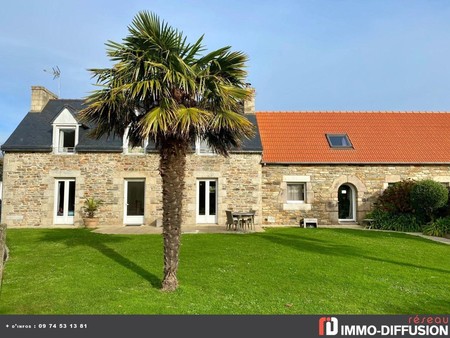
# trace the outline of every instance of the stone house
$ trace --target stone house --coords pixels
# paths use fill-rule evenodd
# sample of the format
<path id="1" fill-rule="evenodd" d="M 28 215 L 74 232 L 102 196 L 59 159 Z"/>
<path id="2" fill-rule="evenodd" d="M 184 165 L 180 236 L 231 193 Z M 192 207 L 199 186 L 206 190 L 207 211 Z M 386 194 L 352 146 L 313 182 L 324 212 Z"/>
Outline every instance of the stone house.
<path id="1" fill-rule="evenodd" d="M 450 114 L 430 112 L 265 112 L 256 114 L 263 147 L 262 166 L 262 203 L 263 225 L 277 224 L 290 225 L 298 225 L 301 217 L 316 218 L 320 224 L 331 225 L 360 223 L 371 209 L 376 198 L 390 184 L 406 179 L 432 179 L 440 182 L 448 187 L 450 180 Z"/>
<path id="2" fill-rule="evenodd" d="M 302 217 L 317 218 L 320 225 L 334 225 L 360 222 L 371 208 L 375 199 L 388 185 L 403 179 L 433 179 L 448 185 L 450 180 L 450 114 L 426 112 L 254 112 L 254 102 L 245 102 L 244 111 L 257 130 L 255 138 L 245 141 L 241 149 L 234 149 L 228 158 L 212 154 L 204 143 L 197 142 L 188 156 L 183 220 L 185 224 L 225 224 L 226 218 L 225 210 L 256 211 L 255 223 L 263 226 L 298 225 Z M 43 87 L 32 87 L 32 102 L 30 111 L 2 147 L 4 154 L 4 193 L 2 219 L 9 226 L 81 226 L 83 200 L 88 197 L 102 198 L 105 202 L 99 213 L 100 226 L 147 225 L 159 225 L 162 217 L 161 181 L 158 170 L 159 157 L 150 143 L 137 148 L 128 147 L 126 136 L 122 139 L 104 137 L 96 141 L 88 137 L 90 126 L 79 124 L 76 113 L 83 107 L 83 101 L 60 99 Z"/>
<path id="3" fill-rule="evenodd" d="M 99 214 L 99 226 L 146 225 L 159 225 L 162 218 L 161 180 L 158 170 L 159 156 L 151 144 L 144 144 L 140 147 L 130 148 L 126 139 L 104 137 L 98 140 L 91 139 L 88 135 L 90 127 L 77 122 L 77 114 L 83 107 L 83 101 L 58 99 L 53 93 L 42 87 L 34 86 L 32 90 L 32 102 L 30 111 L 2 147 L 4 154 L 4 201 L 2 210 L 3 220 L 8 226 L 41 226 L 46 227 L 59 226 L 82 226 L 82 204 L 86 197 L 96 197 L 104 201 Z M 258 132 L 253 139 L 245 141 L 241 148 L 233 150 L 228 158 L 213 154 L 202 141 L 194 145 L 187 159 L 185 201 L 182 212 L 185 224 L 225 224 L 225 209 L 257 210 L 255 222 L 260 223 L 261 209 L 261 171 L 260 166 L 262 149 Z M 249 115 L 247 119 L 256 124 L 255 115 Z"/>

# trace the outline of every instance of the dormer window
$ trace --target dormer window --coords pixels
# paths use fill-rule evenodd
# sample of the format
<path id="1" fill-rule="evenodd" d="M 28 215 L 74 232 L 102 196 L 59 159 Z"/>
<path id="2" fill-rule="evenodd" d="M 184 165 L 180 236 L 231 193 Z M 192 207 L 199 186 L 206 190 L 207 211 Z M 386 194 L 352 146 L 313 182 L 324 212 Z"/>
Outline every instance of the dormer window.
<path id="1" fill-rule="evenodd" d="M 58 153 L 75 153 L 76 128 L 66 128 L 62 127 L 64 128 L 59 129 L 59 138 Z"/>
<path id="2" fill-rule="evenodd" d="M 53 126 L 53 149 L 55 154 L 75 154 L 75 148 L 78 143 L 79 133 L 78 134 L 79 125 L 75 119 L 70 111 L 65 107 L 55 119 L 52 124 Z"/>
<path id="3" fill-rule="evenodd" d="M 214 155 L 216 154 L 208 144 L 206 140 L 203 140 L 198 138 L 196 142 L 196 154 L 201 155 Z"/>
<path id="4" fill-rule="evenodd" d="M 353 148 L 352 144 L 349 139 L 347 134 L 326 134 L 327 139 L 330 147 L 333 148 Z"/>
<path id="5" fill-rule="evenodd" d="M 132 147 L 129 143 L 129 138 L 128 136 L 129 132 L 129 128 L 128 126 L 125 130 L 123 138 L 123 152 L 124 154 L 135 155 L 142 155 L 146 153 L 146 148 L 148 145 L 148 140 L 143 141 L 141 146 L 136 146 Z"/>

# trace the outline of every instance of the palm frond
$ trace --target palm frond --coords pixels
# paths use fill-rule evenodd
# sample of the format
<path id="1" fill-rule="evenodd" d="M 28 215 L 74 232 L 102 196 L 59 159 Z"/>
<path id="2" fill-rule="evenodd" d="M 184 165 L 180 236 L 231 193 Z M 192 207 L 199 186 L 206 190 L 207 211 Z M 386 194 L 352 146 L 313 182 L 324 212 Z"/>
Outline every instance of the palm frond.
<path id="1" fill-rule="evenodd" d="M 220 153 L 226 154 L 230 147 L 238 145 L 240 137 L 250 137 L 252 133 L 251 123 L 239 113 L 241 104 L 249 95 L 249 91 L 245 88 L 245 65 L 248 56 L 240 52 L 232 52 L 229 46 L 212 51 L 203 56 L 199 54 L 204 51 L 203 35 L 190 45 L 182 32 L 172 27 L 151 12 L 144 11 L 137 14 L 128 28 L 129 34 L 120 43 L 111 41 L 106 42 L 108 56 L 114 64 L 111 68 L 90 70 L 100 89 L 92 92 L 86 100 L 87 108 L 82 111 L 80 115 L 84 120 L 96 126 L 94 133 L 96 137 L 112 133 L 121 135 L 128 126 L 133 143 L 139 144 L 139 139 L 151 138 L 158 144 L 158 138 L 174 137 L 187 142 L 198 136 L 210 141 Z"/>
<path id="2" fill-rule="evenodd" d="M 123 135 L 125 129 L 128 124 L 132 123 L 135 118 L 134 107 L 129 104 L 122 94 L 116 95 L 112 89 L 101 89 L 93 92 L 85 101 L 87 107 L 81 111 L 78 115 L 80 122 L 88 124 L 92 126 L 91 135 L 96 138 L 100 138 L 103 134 L 110 135 Z"/>
<path id="3" fill-rule="evenodd" d="M 211 112 L 197 108 L 191 108 L 181 107 L 177 110 L 178 120 L 177 129 L 180 134 L 187 138 L 192 137 L 203 134 L 208 128 L 210 121 L 213 117 L 213 115 Z"/>
<path id="4" fill-rule="evenodd" d="M 249 138 L 254 135 L 254 127 L 252 123 L 243 115 L 233 111 L 228 110 L 224 111 L 216 112 L 210 124 L 210 130 L 214 133 L 219 133 L 223 130 L 227 130 L 234 133 L 239 137 L 244 137 Z"/>
<path id="5" fill-rule="evenodd" d="M 156 141 L 158 136 L 162 135 L 167 136 L 173 134 L 174 127 L 177 123 L 177 116 L 175 112 L 170 108 L 172 104 L 168 102 L 170 100 L 163 100 L 163 102 L 158 106 L 152 109 L 143 116 L 137 124 L 138 132 L 143 139 L 151 138 Z"/>
<path id="6" fill-rule="evenodd" d="M 216 152 L 222 155 L 227 156 L 231 148 L 238 148 L 241 146 L 243 139 L 249 139 L 254 136 L 255 133 L 253 124 L 242 114 L 228 110 L 223 110 L 225 111 L 215 112 L 214 116 L 206 133 L 203 137 L 207 141 L 209 146 Z"/>

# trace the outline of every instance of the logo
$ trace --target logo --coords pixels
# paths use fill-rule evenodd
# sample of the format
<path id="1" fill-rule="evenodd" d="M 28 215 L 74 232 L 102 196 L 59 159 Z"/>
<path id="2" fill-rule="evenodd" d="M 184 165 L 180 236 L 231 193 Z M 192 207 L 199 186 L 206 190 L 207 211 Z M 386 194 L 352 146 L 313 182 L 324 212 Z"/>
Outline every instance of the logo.
<path id="1" fill-rule="evenodd" d="M 377 317 L 376 323 L 369 324 L 365 321 L 358 320 L 357 318 L 353 318 L 355 323 L 347 324 L 345 317 L 340 325 L 337 317 L 325 316 L 319 318 L 319 328 L 318 332 L 319 336 L 335 336 L 339 334 L 342 336 L 428 336 L 443 336 L 448 337 L 449 328 L 448 323 L 448 317 L 428 316 L 421 317 L 417 316 L 408 318 L 407 323 L 397 320 L 393 321 L 390 317 L 386 316 L 386 321 L 379 322 L 380 317 Z"/>
<path id="2" fill-rule="evenodd" d="M 319 320 L 319 336 L 328 335 L 337 335 L 338 331 L 338 319 L 334 317 L 321 317 Z"/>

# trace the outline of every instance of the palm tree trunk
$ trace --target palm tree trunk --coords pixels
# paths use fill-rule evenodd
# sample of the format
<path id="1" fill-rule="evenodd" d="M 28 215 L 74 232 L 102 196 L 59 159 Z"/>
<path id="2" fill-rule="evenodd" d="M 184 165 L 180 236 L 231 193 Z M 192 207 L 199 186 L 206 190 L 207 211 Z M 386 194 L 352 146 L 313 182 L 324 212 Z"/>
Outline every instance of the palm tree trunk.
<path id="1" fill-rule="evenodd" d="M 181 227 L 185 169 L 186 161 L 187 143 L 180 140 L 171 138 L 163 140 L 160 151 L 160 165 L 159 169 L 162 180 L 163 214 L 164 263 L 164 276 L 162 286 L 162 291 L 173 291 L 177 289 L 178 285 L 177 274 L 179 255 Z"/>

